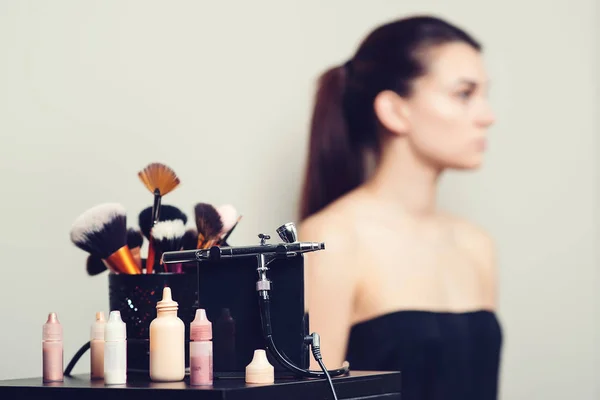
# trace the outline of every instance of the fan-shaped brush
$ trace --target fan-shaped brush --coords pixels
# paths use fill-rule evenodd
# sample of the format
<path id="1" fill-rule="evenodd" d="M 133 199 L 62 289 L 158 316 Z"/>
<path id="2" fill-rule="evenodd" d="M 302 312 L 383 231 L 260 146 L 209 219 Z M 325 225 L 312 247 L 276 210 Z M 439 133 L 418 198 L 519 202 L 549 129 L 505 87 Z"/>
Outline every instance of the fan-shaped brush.
<path id="1" fill-rule="evenodd" d="M 129 228 L 127 231 L 127 245 L 129 248 L 136 263 L 141 268 L 141 262 L 140 249 L 143 243 L 143 237 L 141 232 L 134 228 Z M 94 276 L 103 272 L 107 269 L 106 265 L 101 258 L 91 254 L 87 257 L 86 266 L 87 275 Z"/>
<path id="2" fill-rule="evenodd" d="M 79 248 L 103 260 L 108 267 L 115 272 L 130 274 L 140 274 L 141 270 L 136 263 L 127 245 L 126 213 L 124 207 L 117 203 L 104 203 L 91 208 L 80 215 L 73 223 L 70 234 L 71 241 Z"/>
<path id="3" fill-rule="evenodd" d="M 151 163 L 138 173 L 139 178 L 146 187 L 154 196 L 154 200 L 152 216 L 153 225 L 159 221 L 160 207 L 161 198 L 179 186 L 180 180 L 171 168 L 161 163 Z"/>
<path id="4" fill-rule="evenodd" d="M 205 203 L 198 203 L 195 207 L 195 213 L 196 225 L 198 233 L 198 240 L 197 249 L 203 249 L 210 248 L 218 240 L 223 228 L 223 223 L 218 212 L 212 205 Z"/>
<path id="5" fill-rule="evenodd" d="M 174 220 L 170 221 L 162 221 L 157 223 L 152 230 L 151 234 L 155 245 L 156 259 L 160 260 L 164 252 L 175 251 L 179 251 L 182 246 L 182 239 L 185 233 L 185 224 L 180 220 Z M 172 271 L 175 272 L 182 272 L 180 271 Z"/>
<path id="6" fill-rule="evenodd" d="M 171 168 L 161 163 L 151 163 L 138 173 L 139 178 L 146 187 L 154 196 L 154 201 L 152 209 L 152 228 L 158 221 L 159 223 L 162 196 L 164 196 L 179 186 L 180 180 Z M 154 248 L 152 239 L 150 236 L 146 272 L 151 274 L 154 263 Z"/>

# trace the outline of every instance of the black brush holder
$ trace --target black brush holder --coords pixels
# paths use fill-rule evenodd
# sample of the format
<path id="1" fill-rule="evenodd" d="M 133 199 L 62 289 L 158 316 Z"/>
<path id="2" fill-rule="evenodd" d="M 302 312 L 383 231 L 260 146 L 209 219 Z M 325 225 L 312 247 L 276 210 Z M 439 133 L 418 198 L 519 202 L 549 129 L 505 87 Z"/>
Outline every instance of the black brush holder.
<path id="1" fill-rule="evenodd" d="M 127 327 L 127 368 L 129 373 L 149 374 L 149 327 L 156 314 L 156 303 L 162 299 L 162 291 L 165 286 L 171 287 L 173 299 L 179 303 L 178 316 L 185 324 L 185 367 L 189 368 L 189 329 L 197 308 L 204 308 L 213 328 L 213 373 L 215 378 L 244 378 L 246 366 L 251 362 L 256 349 L 265 349 L 256 286 L 258 277 L 256 256 L 212 261 L 206 260 L 193 264 L 187 263 L 183 273 L 163 273 L 132 275 L 109 273 L 109 295 L 110 311 L 118 310 Z M 310 352 L 303 339 L 308 333 L 308 316 L 305 312 L 304 289 L 304 260 L 302 254 L 291 258 L 274 260 L 269 265 L 268 277 L 272 282 L 271 294 L 271 317 L 274 339 L 278 348 L 299 368 L 308 369 L 310 362 Z M 276 378 L 290 378 L 294 375 L 281 366 L 268 354 L 269 362 L 274 366 Z"/>
<path id="2" fill-rule="evenodd" d="M 109 299 L 110 311 L 118 310 L 121 314 L 122 320 L 126 323 L 127 335 L 127 371 L 134 373 L 149 373 L 149 330 L 150 324 L 157 314 L 156 305 L 162 298 L 163 288 L 167 286 L 171 288 L 173 300 L 178 303 L 178 316 L 183 322 L 185 326 L 185 356 L 186 368 L 189 368 L 189 328 L 198 307 L 198 281 L 195 268 L 187 268 L 186 273 L 179 274 L 171 273 L 141 274 L 137 275 L 119 274 L 110 273 L 108 278 L 109 284 Z"/>

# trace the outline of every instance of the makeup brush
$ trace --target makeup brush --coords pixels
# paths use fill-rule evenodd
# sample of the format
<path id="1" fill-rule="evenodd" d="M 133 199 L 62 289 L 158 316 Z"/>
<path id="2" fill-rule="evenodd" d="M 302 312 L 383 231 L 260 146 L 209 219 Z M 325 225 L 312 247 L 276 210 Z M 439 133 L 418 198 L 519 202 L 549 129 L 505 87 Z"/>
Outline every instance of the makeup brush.
<path id="1" fill-rule="evenodd" d="M 156 254 L 156 259 L 160 260 L 164 252 L 175 251 L 179 251 L 182 246 L 182 240 L 186 230 L 184 223 L 180 220 L 173 220 L 169 221 L 159 221 L 153 228 L 151 234 L 154 242 Z M 180 264 L 177 272 L 181 272 Z M 160 264 L 164 267 L 161 260 Z"/>
<path id="2" fill-rule="evenodd" d="M 158 221 L 159 223 L 162 196 L 164 196 L 179 186 L 180 180 L 171 168 L 161 163 L 151 163 L 138 173 L 138 176 L 147 189 L 153 194 L 154 198 L 152 209 L 152 228 Z M 148 254 L 146 266 L 146 272 L 151 274 L 154 263 L 154 249 L 152 237 L 150 237 L 149 242 Z"/>
<path id="3" fill-rule="evenodd" d="M 154 242 L 151 236 L 151 232 L 153 224 L 152 215 L 152 207 L 148 207 L 140 212 L 138 220 L 139 225 L 143 234 L 148 240 L 150 245 Z M 185 224 L 187 223 L 188 219 L 187 215 L 182 212 L 179 208 L 171 205 L 162 205 L 159 217 L 159 221 L 180 220 Z M 156 263 L 156 259 L 154 255 L 154 248 L 149 246 L 148 251 L 148 256 L 146 262 L 146 273 L 152 273 L 154 267 Z"/>
<path id="4" fill-rule="evenodd" d="M 241 214 L 237 219 L 234 225 L 227 231 L 225 233 L 218 242 L 220 246 L 228 246 L 227 241 L 227 240 L 242 218 Z"/>
<path id="5" fill-rule="evenodd" d="M 141 269 L 141 264 L 140 249 L 143 243 L 143 237 L 140 231 L 134 228 L 129 228 L 127 232 L 127 245 L 132 253 L 133 258 Z M 86 270 L 89 276 L 93 276 L 97 275 L 108 269 L 102 259 L 96 256 L 90 254 L 87 259 L 86 264 Z"/>
<path id="6" fill-rule="evenodd" d="M 127 245 L 126 211 L 122 205 L 117 203 L 105 203 L 93 207 L 81 214 L 73 223 L 70 234 L 71 241 L 79 248 L 93 255 L 102 259 L 108 268 L 115 272 L 129 274 L 140 274 L 141 270 L 137 265 Z"/>
<path id="7" fill-rule="evenodd" d="M 140 251 L 143 244 L 144 238 L 140 230 L 130 227 L 127 231 L 127 244 L 132 254 L 134 259 L 138 265 L 141 270 L 142 265 Z"/>
<path id="8" fill-rule="evenodd" d="M 228 232 L 234 226 L 236 222 L 238 217 L 238 213 L 236 209 L 232 205 L 228 204 L 217 206 L 216 209 L 220 216 L 223 224 L 223 233 Z"/>
<path id="9" fill-rule="evenodd" d="M 142 182 L 146 187 L 154 196 L 153 212 L 152 213 L 154 224 L 159 221 L 160 205 L 162 196 L 164 196 L 179 186 L 180 180 L 171 168 L 161 163 L 151 163 L 138 173 L 138 176 Z"/>
<path id="10" fill-rule="evenodd" d="M 198 231 L 194 228 L 188 228 L 185 233 L 182 239 L 182 243 L 181 250 L 193 250 L 197 249 L 198 237 Z M 195 261 L 190 263 L 184 263 L 180 264 L 181 266 L 181 270 L 192 268 L 196 266 Z M 170 269 L 175 269 L 174 267 Z"/>
<path id="11" fill-rule="evenodd" d="M 165 204 L 161 206 L 161 209 L 159 221 L 178 220 L 182 220 L 185 225 L 188 220 L 188 216 L 178 208 L 174 206 Z M 140 212 L 138 219 L 138 223 L 142 233 L 150 241 L 150 232 L 152 228 L 152 207 L 148 207 Z"/>
<path id="12" fill-rule="evenodd" d="M 182 239 L 182 245 L 181 250 L 192 250 L 197 249 L 198 237 L 198 233 L 196 229 L 192 228 L 188 228 L 184 234 L 183 238 Z"/>
<path id="13" fill-rule="evenodd" d="M 89 276 L 94 276 L 99 274 L 107 270 L 107 268 L 105 264 L 101 258 L 94 256 L 90 254 L 87 259 L 86 262 L 86 270 Z"/>
<path id="14" fill-rule="evenodd" d="M 198 233 L 198 238 L 197 249 L 203 249 L 210 248 L 219 238 L 219 236 L 223 228 L 223 223 L 217 210 L 212 205 L 205 203 L 197 203 L 194 209 L 195 213 L 196 225 Z"/>

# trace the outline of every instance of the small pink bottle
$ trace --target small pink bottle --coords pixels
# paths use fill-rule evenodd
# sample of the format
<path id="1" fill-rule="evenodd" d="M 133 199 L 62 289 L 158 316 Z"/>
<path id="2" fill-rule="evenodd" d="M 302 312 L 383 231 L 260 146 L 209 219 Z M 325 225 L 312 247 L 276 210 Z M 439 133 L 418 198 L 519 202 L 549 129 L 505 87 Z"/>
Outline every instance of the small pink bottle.
<path id="1" fill-rule="evenodd" d="M 197 309 L 195 317 L 190 326 L 190 385 L 212 385 L 213 381 L 213 357 L 212 334 L 212 324 L 208 319 L 204 309 Z"/>
<path id="2" fill-rule="evenodd" d="M 47 322 L 43 325 L 42 351 L 43 359 L 43 382 L 61 382 L 64 380 L 63 371 L 63 356 L 64 352 L 63 347 L 63 332 L 62 327 L 58 319 L 57 314 L 52 312 L 48 316 Z"/>

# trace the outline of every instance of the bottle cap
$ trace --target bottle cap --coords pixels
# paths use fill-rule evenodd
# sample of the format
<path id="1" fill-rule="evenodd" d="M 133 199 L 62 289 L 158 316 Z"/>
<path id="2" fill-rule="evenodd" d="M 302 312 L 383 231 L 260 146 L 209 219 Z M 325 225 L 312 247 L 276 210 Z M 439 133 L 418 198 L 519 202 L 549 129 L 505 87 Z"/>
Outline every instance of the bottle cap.
<path id="1" fill-rule="evenodd" d="M 56 313 L 52 312 L 48 314 L 47 322 L 43 325 L 43 341 L 62 341 L 63 337 L 63 333 L 62 326 L 59 321 Z"/>
<path id="2" fill-rule="evenodd" d="M 258 349 L 255 350 L 252 362 L 246 367 L 246 372 L 245 379 L 246 383 L 265 384 L 274 383 L 274 368 L 268 361 L 265 350 Z"/>
<path id="3" fill-rule="evenodd" d="M 109 315 L 109 319 L 105 325 L 104 341 L 119 341 L 126 340 L 126 324 L 122 321 L 120 311 L 111 311 Z"/>
<path id="4" fill-rule="evenodd" d="M 172 299 L 171 291 L 170 287 L 164 287 L 163 292 L 163 296 L 161 301 L 157 302 L 156 309 L 159 310 L 177 310 L 178 308 L 178 303 Z"/>
<path id="5" fill-rule="evenodd" d="M 104 312 L 97 312 L 95 321 L 92 325 L 91 330 L 91 340 L 104 340 L 105 328 L 106 321 L 105 317 Z"/>
<path id="6" fill-rule="evenodd" d="M 206 341 L 212 339 L 212 326 L 211 322 L 207 319 L 206 313 L 204 309 L 197 309 L 196 312 L 195 317 L 190 326 L 190 341 Z"/>

